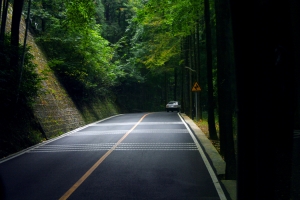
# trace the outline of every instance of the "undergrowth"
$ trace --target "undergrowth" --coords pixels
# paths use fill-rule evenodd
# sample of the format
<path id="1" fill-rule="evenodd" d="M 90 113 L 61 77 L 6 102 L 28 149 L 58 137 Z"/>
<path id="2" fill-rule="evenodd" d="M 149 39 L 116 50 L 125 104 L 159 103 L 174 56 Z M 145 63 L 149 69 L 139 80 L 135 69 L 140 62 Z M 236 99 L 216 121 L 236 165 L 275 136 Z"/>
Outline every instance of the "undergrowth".
<path id="1" fill-rule="evenodd" d="M 203 118 L 205 119 L 201 119 L 197 121 L 194 121 L 195 123 L 202 131 L 211 142 L 218 152 L 220 153 L 220 141 L 218 140 L 211 140 L 209 137 L 209 132 L 208 123 L 207 119 Z M 217 122 L 216 125 L 217 134 L 219 134 L 219 127 Z"/>

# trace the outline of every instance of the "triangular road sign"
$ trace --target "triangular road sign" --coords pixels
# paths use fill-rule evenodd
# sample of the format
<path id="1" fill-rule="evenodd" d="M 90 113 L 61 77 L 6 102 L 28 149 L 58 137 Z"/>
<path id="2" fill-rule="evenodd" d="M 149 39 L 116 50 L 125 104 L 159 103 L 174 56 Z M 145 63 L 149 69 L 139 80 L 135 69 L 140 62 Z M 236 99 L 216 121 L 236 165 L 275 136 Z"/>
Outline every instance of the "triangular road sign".
<path id="1" fill-rule="evenodd" d="M 192 89 L 193 92 L 197 92 L 201 91 L 201 89 L 198 83 L 196 81 Z"/>

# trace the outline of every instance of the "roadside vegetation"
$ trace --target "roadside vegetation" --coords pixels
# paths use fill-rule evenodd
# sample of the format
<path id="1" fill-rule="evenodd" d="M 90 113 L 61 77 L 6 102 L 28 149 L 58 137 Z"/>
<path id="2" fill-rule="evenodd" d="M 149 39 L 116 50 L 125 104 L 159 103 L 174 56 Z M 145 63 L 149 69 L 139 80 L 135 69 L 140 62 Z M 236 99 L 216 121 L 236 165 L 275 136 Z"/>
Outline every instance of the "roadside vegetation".
<path id="1" fill-rule="evenodd" d="M 207 119 L 204 118 L 197 121 L 194 121 L 197 126 L 198 126 L 205 135 L 211 142 L 212 144 L 216 149 L 219 153 L 221 156 L 220 145 L 220 141 L 215 139 L 211 139 L 209 136 L 209 128 Z M 217 124 L 216 122 L 216 129 L 218 135 L 219 133 L 218 122 Z"/>
<path id="2" fill-rule="evenodd" d="M 285 164 L 291 166 L 292 137 L 294 129 L 299 131 L 300 127 L 299 79 L 294 78 L 299 76 L 297 55 L 300 42 L 294 38 L 299 35 L 299 7 L 295 0 L 290 4 L 279 1 L 250 2 L 248 7 L 250 11 L 244 10 L 241 1 L 217 0 L 53 0 L 0 0 L 0 61 L 1 122 L 5 128 L 1 133 L 1 151 L 3 155 L 20 150 L 45 138 L 42 128 L 35 118 L 33 108 L 38 93 L 44 89 L 40 83 L 45 77 L 37 74 L 28 45 L 23 46 L 20 37 L 25 31 L 20 32 L 20 20 L 26 21 L 26 29 L 33 35 L 36 42 L 46 55 L 51 70 L 79 109 L 81 105 L 89 106 L 93 102 L 109 99 L 121 107 L 122 112 L 162 111 L 167 102 L 173 100 L 181 102 L 181 111 L 193 118 L 198 115 L 201 120 L 197 123 L 226 161 L 226 169 L 225 180 L 237 180 L 237 111 L 239 115 L 239 148 L 240 168 L 253 173 L 243 174 L 246 180 L 238 183 L 249 195 L 252 187 L 264 181 L 254 177 L 264 177 L 272 162 L 272 171 L 264 180 L 272 183 L 275 189 L 283 182 L 289 188 L 289 169 L 285 170 Z M 201 89 L 197 97 L 191 90 L 196 81 Z M 261 186 L 263 192 L 275 194 L 275 190 Z M 274 137 L 275 133 L 281 134 L 287 132 L 283 138 Z M 286 189 L 282 189 L 278 193 L 287 197 Z M 263 166 L 258 168 L 256 164 L 264 160 Z M 274 125 L 279 117 L 282 123 Z M 201 112 L 195 111 L 195 107 L 201 108 Z M 285 160 L 275 164 L 273 160 Z M 250 147 L 255 149 L 249 153 Z"/>
<path id="3" fill-rule="evenodd" d="M 42 87 L 41 82 L 45 77 L 37 73 L 37 66 L 32 62 L 33 56 L 29 53 L 29 49 L 20 45 L 17 49 L 19 53 L 19 58 L 12 57 L 13 51 L 14 51 L 11 47 L 9 38 L 7 35 L 1 43 L 2 52 L 0 55 L 0 66 L 1 70 L 0 77 L 0 91 L 1 95 L 0 102 L 0 108 L 1 112 L 0 119 L 1 124 L 0 141 L 0 158 L 11 153 L 19 151 L 25 148 L 42 141 L 43 137 L 38 123 L 36 122 L 32 112 L 33 105 L 38 92 Z M 12 64 L 11 59 L 18 59 L 22 60 L 21 56 L 24 56 L 24 62 L 21 68 Z"/>
<path id="4" fill-rule="evenodd" d="M 34 36 L 36 42 L 45 53 L 50 67 L 59 81 L 64 87 L 78 108 L 101 99 L 113 99 L 121 108 L 123 112 L 158 111 L 164 110 L 165 104 L 171 100 L 181 101 L 182 111 L 191 117 L 195 117 L 194 108 L 195 104 L 204 109 L 206 116 L 202 116 L 198 113 L 202 121 L 207 121 L 208 131 L 208 136 L 222 154 L 228 165 L 227 179 L 236 179 L 236 158 L 234 144 L 228 141 L 233 140 L 233 125 L 232 116 L 236 106 L 236 102 L 232 40 L 224 44 L 222 36 L 217 30 L 221 29 L 231 36 L 231 29 L 226 29 L 226 21 L 217 23 L 217 18 L 227 10 L 220 9 L 220 4 L 212 0 L 195 1 L 187 0 L 180 1 L 156 0 L 143 1 L 137 0 L 43 0 L 28 1 L 24 0 L 11 4 L 12 11 L 12 20 L 11 29 L 6 29 L 5 23 L 1 24 L 1 38 L 11 33 L 10 44 L 15 44 L 19 39 L 20 32 L 17 22 L 21 21 L 21 16 L 27 19 L 26 29 Z M 197 102 L 191 89 L 196 81 L 202 89 Z M 9 64 L 4 66 L 17 66 L 20 60 L 4 54 L 2 59 L 7 59 Z M 3 1 L 2 16 L 9 16 L 9 1 Z M 34 100 L 38 90 L 43 89 L 38 83 L 31 97 L 27 95 L 27 100 Z M 20 79 L 20 86 L 31 82 L 21 79 L 19 74 L 15 79 Z M 5 97 L 11 106 L 15 107 L 10 97 Z M 41 139 L 34 133 L 35 137 L 33 143 Z M 38 82 L 41 77 L 31 77 Z M 221 50 L 229 55 L 218 54 Z M 43 132 L 39 125 L 37 130 Z M 11 90 L 14 95 L 19 93 Z M 4 23 L 6 17 L 1 17 Z"/>
<path id="5" fill-rule="evenodd" d="M 216 130 L 218 138 L 216 139 L 210 137 L 208 120 L 207 119 L 207 112 L 203 112 L 202 115 L 202 119 L 196 120 L 194 119 L 195 124 L 196 124 L 210 141 L 212 144 L 216 149 L 223 159 L 224 159 L 224 156 L 221 151 L 219 136 L 220 131 L 219 128 L 219 124 L 217 120 L 215 122 Z M 235 153 L 237 156 L 237 127 L 236 118 L 233 119 L 234 123 L 234 133 L 233 131 L 234 139 Z"/>

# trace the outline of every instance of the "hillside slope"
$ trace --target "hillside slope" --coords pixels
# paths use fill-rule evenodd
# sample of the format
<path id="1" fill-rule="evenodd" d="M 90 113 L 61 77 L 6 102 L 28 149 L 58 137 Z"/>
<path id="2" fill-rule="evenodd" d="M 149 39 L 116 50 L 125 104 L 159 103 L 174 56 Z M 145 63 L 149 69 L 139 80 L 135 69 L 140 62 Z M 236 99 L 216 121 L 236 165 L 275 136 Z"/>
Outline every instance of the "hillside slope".
<path id="1" fill-rule="evenodd" d="M 47 78 L 42 82 L 43 86 L 35 103 L 33 112 L 36 119 L 40 125 L 44 134 L 48 139 L 77 128 L 84 125 L 119 113 L 119 110 L 113 99 L 94 99 L 93 102 L 82 105 L 75 105 L 72 99 L 48 65 L 46 56 L 39 46 L 36 44 L 34 36 L 30 33 L 28 33 L 27 44 L 31 47 L 30 52 L 34 57 L 34 63 L 37 64 L 39 74 L 46 74 Z M 20 27 L 20 43 L 23 44 L 25 32 L 25 20 L 22 19 Z M 9 10 L 10 15 L 7 21 L 7 30 L 10 31 L 12 9 Z"/>

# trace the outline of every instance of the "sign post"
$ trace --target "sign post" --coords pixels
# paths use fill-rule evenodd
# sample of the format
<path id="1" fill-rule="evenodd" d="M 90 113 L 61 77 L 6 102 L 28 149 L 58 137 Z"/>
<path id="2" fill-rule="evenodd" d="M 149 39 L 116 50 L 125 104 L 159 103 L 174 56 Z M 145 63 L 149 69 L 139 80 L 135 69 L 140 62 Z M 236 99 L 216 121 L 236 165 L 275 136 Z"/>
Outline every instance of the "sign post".
<path id="1" fill-rule="evenodd" d="M 196 82 L 195 81 L 193 88 L 192 87 L 192 92 L 195 92 L 195 105 L 196 109 L 195 107 L 196 111 L 195 112 L 196 116 L 196 120 L 198 120 L 198 104 L 197 95 L 199 91 L 200 93 L 201 89 L 198 83 Z"/>

